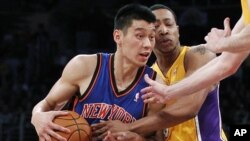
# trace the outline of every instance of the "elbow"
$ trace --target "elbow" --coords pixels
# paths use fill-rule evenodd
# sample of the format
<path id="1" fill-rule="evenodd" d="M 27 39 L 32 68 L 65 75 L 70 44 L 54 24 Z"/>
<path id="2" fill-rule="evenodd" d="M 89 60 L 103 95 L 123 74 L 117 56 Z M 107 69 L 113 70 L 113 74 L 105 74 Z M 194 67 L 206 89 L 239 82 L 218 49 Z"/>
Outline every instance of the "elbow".
<path id="1" fill-rule="evenodd" d="M 225 76 L 226 77 L 230 76 L 236 73 L 240 65 L 237 63 L 227 63 L 224 68 L 224 72 Z"/>
<path id="2" fill-rule="evenodd" d="M 222 62 L 220 63 L 220 67 L 218 75 L 219 75 L 218 77 L 223 79 L 236 73 L 240 65 L 240 63 L 236 61 L 232 62 Z"/>
<path id="3" fill-rule="evenodd" d="M 232 67 L 234 66 L 230 67 L 230 69 L 228 69 L 227 73 L 227 77 L 228 76 L 232 75 L 236 73 L 238 69 L 238 67 Z"/>

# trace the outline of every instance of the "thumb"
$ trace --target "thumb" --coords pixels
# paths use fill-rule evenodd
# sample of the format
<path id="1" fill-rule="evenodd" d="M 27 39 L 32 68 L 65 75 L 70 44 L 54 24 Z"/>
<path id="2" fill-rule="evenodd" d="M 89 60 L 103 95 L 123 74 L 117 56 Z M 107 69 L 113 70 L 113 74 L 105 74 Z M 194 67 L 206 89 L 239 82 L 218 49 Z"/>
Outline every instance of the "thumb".
<path id="1" fill-rule="evenodd" d="M 225 30 L 224 35 L 226 37 L 231 35 L 230 19 L 230 17 L 229 19 L 228 17 L 224 19 L 224 32 Z"/>
<path id="2" fill-rule="evenodd" d="M 154 81 L 150 78 L 149 78 L 148 74 L 145 74 L 144 78 L 146 82 L 150 85 L 152 85 Z"/>
<path id="3" fill-rule="evenodd" d="M 59 116 L 68 115 L 69 113 L 69 111 L 54 111 L 52 112 L 54 117 Z"/>

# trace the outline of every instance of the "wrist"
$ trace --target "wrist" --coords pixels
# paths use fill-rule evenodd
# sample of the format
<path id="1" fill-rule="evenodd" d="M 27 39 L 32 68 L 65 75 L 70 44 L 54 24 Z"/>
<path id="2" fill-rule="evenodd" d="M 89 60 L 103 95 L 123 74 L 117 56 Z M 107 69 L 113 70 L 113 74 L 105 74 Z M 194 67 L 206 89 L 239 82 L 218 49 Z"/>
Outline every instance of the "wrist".
<path id="1" fill-rule="evenodd" d="M 230 45 L 229 45 L 227 41 L 229 37 L 227 37 L 223 38 L 223 39 L 218 41 L 217 44 L 217 49 L 219 53 L 224 52 L 222 51 L 227 51 L 228 50 Z"/>

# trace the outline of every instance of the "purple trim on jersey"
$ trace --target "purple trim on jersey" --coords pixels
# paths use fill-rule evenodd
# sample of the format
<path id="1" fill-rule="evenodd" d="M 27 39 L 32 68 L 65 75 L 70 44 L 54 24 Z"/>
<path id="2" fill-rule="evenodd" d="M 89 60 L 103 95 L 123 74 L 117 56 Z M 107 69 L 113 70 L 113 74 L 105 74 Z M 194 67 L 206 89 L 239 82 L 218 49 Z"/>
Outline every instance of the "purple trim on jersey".
<path id="1" fill-rule="evenodd" d="M 200 134 L 202 141 L 222 141 L 221 134 L 222 132 L 221 119 L 219 107 L 219 86 L 217 86 L 214 90 L 209 93 L 200 110 L 198 114 L 198 121 L 199 121 L 198 125 L 200 129 Z"/>

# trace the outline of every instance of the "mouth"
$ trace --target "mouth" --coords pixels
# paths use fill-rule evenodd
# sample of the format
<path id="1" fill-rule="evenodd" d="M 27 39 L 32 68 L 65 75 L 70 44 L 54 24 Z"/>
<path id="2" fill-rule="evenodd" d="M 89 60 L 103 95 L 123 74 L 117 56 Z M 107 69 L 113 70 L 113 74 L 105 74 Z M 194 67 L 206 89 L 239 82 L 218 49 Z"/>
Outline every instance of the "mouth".
<path id="1" fill-rule="evenodd" d="M 172 40 L 168 38 L 165 38 L 161 40 L 160 41 L 159 43 L 164 46 L 168 46 L 172 44 Z"/>
<path id="2" fill-rule="evenodd" d="M 146 62 L 148 59 L 150 55 L 150 53 L 148 52 L 142 52 L 144 53 L 139 53 L 139 57 L 142 62 Z"/>
<path id="3" fill-rule="evenodd" d="M 143 57 L 149 57 L 150 53 L 149 52 L 146 52 L 138 54 Z"/>
<path id="4" fill-rule="evenodd" d="M 172 42 L 172 40 L 167 38 L 165 38 L 161 40 L 161 43 L 165 43 L 163 44 L 168 43 Z"/>

